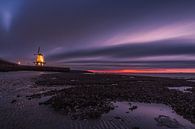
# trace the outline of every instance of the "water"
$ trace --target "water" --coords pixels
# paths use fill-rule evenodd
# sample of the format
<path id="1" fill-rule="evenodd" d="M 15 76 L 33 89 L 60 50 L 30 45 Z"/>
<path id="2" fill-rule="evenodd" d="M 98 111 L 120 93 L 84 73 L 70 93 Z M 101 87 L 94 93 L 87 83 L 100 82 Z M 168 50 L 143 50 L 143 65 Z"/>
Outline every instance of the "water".
<path id="1" fill-rule="evenodd" d="M 167 129 L 167 126 L 159 126 L 157 121 L 155 120 L 159 115 L 163 115 L 168 116 L 171 120 L 176 119 L 179 124 L 177 127 L 179 129 L 195 129 L 195 125 L 178 115 L 169 107 L 165 105 L 161 104 L 155 104 L 135 103 L 132 104 L 139 107 L 133 111 L 129 111 L 129 104 L 126 102 L 117 102 L 113 104 L 118 107 L 114 110 L 102 115 L 101 119 L 91 120 L 72 120 L 68 117 L 53 110 L 50 106 L 40 105 L 38 103 L 48 98 L 47 96 L 46 98 L 27 100 L 26 96 L 34 93 L 38 93 L 43 91 L 43 87 L 37 87 L 34 83 L 32 78 L 36 77 L 44 73 L 38 72 L 12 72 L 8 73 L 0 73 L 0 129 L 129 129 L 133 127 L 139 127 L 142 129 Z M 17 101 L 14 103 L 10 103 L 15 99 Z M 50 89 L 44 87 L 44 91 Z M 114 117 L 119 117 L 122 119 L 117 119 Z M 19 95 L 21 97 L 16 97 Z M 63 88 L 63 86 L 60 87 Z"/>
<path id="2" fill-rule="evenodd" d="M 119 107 L 112 111 L 108 114 L 106 115 L 111 116 L 120 116 L 126 123 L 127 121 L 126 125 L 129 122 L 128 126 L 140 127 L 142 129 L 142 128 L 151 129 L 155 129 L 159 128 L 162 129 L 166 129 L 169 127 L 163 126 L 158 126 L 158 122 L 154 119 L 159 117 L 159 115 L 168 116 L 172 121 L 170 122 L 174 123 L 174 119 L 176 119 L 178 121 L 178 125 L 175 127 L 182 129 L 191 129 L 195 127 L 195 126 L 188 121 L 184 119 L 180 116 L 175 113 L 170 107 L 163 104 L 151 104 L 134 102 L 130 104 L 135 105 L 138 107 L 138 108 L 132 111 L 129 111 L 129 106 L 130 105 L 126 102 L 118 102 L 114 104 L 118 106 Z M 128 114 L 127 111 L 128 111 L 130 112 Z"/>
<path id="3" fill-rule="evenodd" d="M 192 89 L 192 87 L 188 87 L 182 86 L 184 87 L 168 87 L 168 89 L 172 90 L 176 90 L 180 91 L 184 93 L 191 93 L 191 92 L 187 90 Z"/>
<path id="4" fill-rule="evenodd" d="M 139 75 L 146 76 L 161 77 L 166 77 L 173 78 L 188 79 L 192 79 L 193 80 L 194 79 L 195 81 L 195 73 L 146 73 L 140 74 L 142 73 L 138 73 L 136 74 L 130 74 L 133 75 Z"/>

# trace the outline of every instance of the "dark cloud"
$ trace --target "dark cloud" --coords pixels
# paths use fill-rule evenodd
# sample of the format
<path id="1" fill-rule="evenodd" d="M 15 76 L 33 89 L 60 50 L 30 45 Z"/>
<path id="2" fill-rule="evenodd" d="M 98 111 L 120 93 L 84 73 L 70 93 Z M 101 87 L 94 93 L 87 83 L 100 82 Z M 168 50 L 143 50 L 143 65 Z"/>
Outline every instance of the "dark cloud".
<path id="1" fill-rule="evenodd" d="M 164 56 L 169 55 L 167 56 L 176 55 L 194 55 L 195 53 L 195 44 L 191 42 L 186 42 L 171 40 L 167 40 L 165 41 L 159 41 L 148 43 L 144 43 L 128 44 L 112 46 L 99 48 L 90 48 L 78 50 L 71 51 L 69 52 L 67 51 L 63 53 L 53 54 L 55 55 L 48 56 L 48 59 L 54 59 L 54 60 L 79 58 L 94 57 L 110 57 L 118 59 L 125 58 L 136 58 L 141 57 L 160 56 Z"/>
<path id="2" fill-rule="evenodd" d="M 62 63 L 72 68 L 81 69 L 94 69 L 98 70 L 98 69 L 102 70 L 109 69 L 147 69 L 164 68 L 194 68 L 195 62 L 195 61 L 107 61 L 89 60 L 90 61 L 83 60 L 85 61 L 79 60 L 81 61 L 67 61 Z"/>

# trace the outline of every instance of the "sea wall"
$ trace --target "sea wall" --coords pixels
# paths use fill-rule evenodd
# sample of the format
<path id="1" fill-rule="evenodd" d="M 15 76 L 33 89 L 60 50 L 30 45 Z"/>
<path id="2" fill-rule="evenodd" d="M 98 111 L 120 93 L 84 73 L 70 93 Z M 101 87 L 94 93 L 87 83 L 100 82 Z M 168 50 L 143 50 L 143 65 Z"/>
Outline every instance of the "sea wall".
<path id="1" fill-rule="evenodd" d="M 4 72 L 15 71 L 40 71 L 55 72 L 69 72 L 70 70 L 70 68 L 64 67 L 54 67 L 46 66 L 42 67 L 38 66 L 26 66 L 24 65 L 20 66 L 22 65 L 17 65 L 13 66 L 7 65 L 9 66 L 1 66 L 0 68 L 0 72 Z"/>

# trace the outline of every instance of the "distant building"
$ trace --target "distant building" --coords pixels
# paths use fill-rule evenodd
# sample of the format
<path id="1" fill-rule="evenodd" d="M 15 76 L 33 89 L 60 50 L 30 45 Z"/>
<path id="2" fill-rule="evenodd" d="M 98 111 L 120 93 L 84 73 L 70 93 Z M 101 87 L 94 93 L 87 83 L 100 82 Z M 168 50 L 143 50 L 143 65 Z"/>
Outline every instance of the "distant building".
<path id="1" fill-rule="evenodd" d="M 35 62 L 33 63 L 37 66 L 44 66 L 45 65 L 45 61 L 44 57 L 42 53 L 40 53 L 40 46 L 38 49 L 38 53 L 34 55 L 37 56 L 35 58 Z"/>

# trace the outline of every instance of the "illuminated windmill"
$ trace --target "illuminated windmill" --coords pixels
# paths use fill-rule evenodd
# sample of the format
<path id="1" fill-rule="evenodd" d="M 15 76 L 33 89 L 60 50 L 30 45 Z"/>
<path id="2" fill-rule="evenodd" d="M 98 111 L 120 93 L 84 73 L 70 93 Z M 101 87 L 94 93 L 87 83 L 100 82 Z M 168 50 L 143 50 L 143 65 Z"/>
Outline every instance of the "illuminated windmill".
<path id="1" fill-rule="evenodd" d="M 33 63 L 37 66 L 44 66 L 45 62 L 44 57 L 42 53 L 40 53 L 40 46 L 38 49 L 38 53 L 34 55 L 37 56 L 35 58 L 35 62 Z"/>

